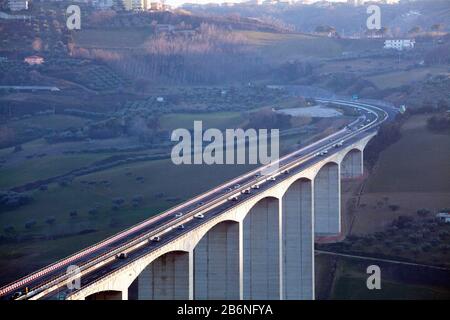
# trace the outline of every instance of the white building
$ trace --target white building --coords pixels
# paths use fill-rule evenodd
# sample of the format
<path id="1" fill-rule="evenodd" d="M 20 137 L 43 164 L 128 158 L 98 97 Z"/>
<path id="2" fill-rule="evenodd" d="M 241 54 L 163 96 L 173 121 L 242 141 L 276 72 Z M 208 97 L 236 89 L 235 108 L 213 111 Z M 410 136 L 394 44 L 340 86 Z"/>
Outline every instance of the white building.
<path id="1" fill-rule="evenodd" d="M 399 51 L 406 49 L 413 49 L 415 44 L 415 40 L 413 39 L 388 39 L 390 40 L 385 40 L 384 44 L 384 48 L 387 49 L 392 49 L 401 50 Z"/>
<path id="2" fill-rule="evenodd" d="M 137 11 L 146 10 L 150 9 L 150 1 L 144 0 L 123 0 L 123 4 L 126 10 L 133 10 Z"/>
<path id="3" fill-rule="evenodd" d="M 28 0 L 9 0 L 8 3 L 8 5 L 11 11 L 15 11 L 28 10 Z"/>
<path id="4" fill-rule="evenodd" d="M 450 213 L 448 212 L 441 212 L 437 214 L 436 217 L 439 221 L 447 223 L 450 223 Z"/>
<path id="5" fill-rule="evenodd" d="M 92 3 L 94 7 L 101 9 L 105 9 L 110 8 L 114 5 L 113 0 L 94 0 Z"/>
<path id="6" fill-rule="evenodd" d="M 347 0 L 346 2 L 349 4 L 357 6 L 366 4 L 367 3 L 371 3 L 390 4 L 396 4 L 400 2 L 400 0 Z"/>
<path id="7" fill-rule="evenodd" d="M 163 2 L 155 0 L 122 0 L 125 8 L 126 10 L 143 11 L 151 10 L 152 11 L 158 11 L 169 10 L 170 6 L 164 4 Z"/>
<path id="8" fill-rule="evenodd" d="M 263 2 L 263 0 L 249 0 L 244 2 L 241 4 L 250 5 L 261 5 Z"/>

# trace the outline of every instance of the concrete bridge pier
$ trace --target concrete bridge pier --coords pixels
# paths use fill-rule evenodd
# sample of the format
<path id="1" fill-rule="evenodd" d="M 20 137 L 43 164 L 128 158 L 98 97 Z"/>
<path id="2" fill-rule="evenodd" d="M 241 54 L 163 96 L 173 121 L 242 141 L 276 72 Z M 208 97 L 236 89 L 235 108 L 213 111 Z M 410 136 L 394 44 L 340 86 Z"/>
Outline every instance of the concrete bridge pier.
<path id="1" fill-rule="evenodd" d="M 225 221 L 213 227 L 200 241 L 195 248 L 193 257 L 194 259 L 194 299 L 239 299 L 239 225 L 237 222 Z"/>
<path id="2" fill-rule="evenodd" d="M 302 178 L 293 183 L 285 193 L 282 199 L 282 281 L 282 294 L 281 299 L 314 299 L 314 245 L 313 222 L 313 190 L 312 181 L 306 178 Z"/>
<path id="3" fill-rule="evenodd" d="M 176 251 L 167 253 L 156 259 L 144 269 L 130 286 L 130 295 L 133 299 L 144 300 L 155 300 L 168 299 L 173 300 L 189 298 L 189 254 L 185 252 Z"/>
<path id="4" fill-rule="evenodd" d="M 347 153 L 343 159 L 341 163 L 341 177 L 345 179 L 346 178 L 355 178 L 363 175 L 363 152 L 357 149 L 353 149 Z"/>
<path id="5" fill-rule="evenodd" d="M 334 162 L 328 162 L 319 170 L 314 180 L 314 200 L 315 234 L 321 236 L 338 235 L 341 231 L 341 205 L 340 182 L 340 168 L 338 164 Z"/>
<path id="6" fill-rule="evenodd" d="M 243 223 L 243 299 L 248 300 L 280 299 L 280 280 L 279 255 L 280 251 L 279 232 L 279 201 L 275 198 L 269 197 L 261 200 L 254 206 L 245 217 Z"/>

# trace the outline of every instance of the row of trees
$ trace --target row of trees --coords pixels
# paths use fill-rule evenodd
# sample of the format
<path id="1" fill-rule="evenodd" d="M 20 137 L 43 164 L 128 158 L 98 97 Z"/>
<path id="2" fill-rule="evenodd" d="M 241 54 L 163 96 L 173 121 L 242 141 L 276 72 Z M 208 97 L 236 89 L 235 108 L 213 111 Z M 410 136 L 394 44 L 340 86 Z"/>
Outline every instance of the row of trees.
<path id="1" fill-rule="evenodd" d="M 0 211 L 13 209 L 29 203 L 33 200 L 32 196 L 26 193 L 22 193 L 10 191 L 0 191 Z"/>
<path id="2" fill-rule="evenodd" d="M 117 52 L 108 50 L 71 47 L 72 56 L 92 59 L 106 63 L 130 78 L 139 79 L 145 79 L 151 83 L 165 84 L 184 83 L 223 83 L 230 80 L 249 81 L 251 77 L 261 72 L 261 61 L 246 45 L 247 39 L 240 34 L 223 29 L 212 24 L 202 23 L 196 30 L 187 34 L 159 33 L 147 40 L 144 44 L 144 51 L 135 51 Z"/>

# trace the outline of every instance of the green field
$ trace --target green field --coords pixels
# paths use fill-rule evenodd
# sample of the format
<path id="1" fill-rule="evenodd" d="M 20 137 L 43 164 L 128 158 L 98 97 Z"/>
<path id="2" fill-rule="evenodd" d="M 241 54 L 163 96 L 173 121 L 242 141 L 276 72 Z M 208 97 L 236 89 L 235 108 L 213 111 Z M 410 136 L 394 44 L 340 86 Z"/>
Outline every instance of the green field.
<path id="1" fill-rule="evenodd" d="M 104 29 L 82 29 L 81 31 L 74 34 L 75 42 L 78 46 L 88 48 L 133 48 L 140 47 L 151 34 L 151 30 L 147 28 L 139 28 L 137 29 L 110 29 L 112 30 Z"/>
<path id="2" fill-rule="evenodd" d="M 382 46 L 379 41 L 338 39 L 299 33 L 277 33 L 254 31 L 234 31 L 247 39 L 246 44 L 259 48 L 263 47 L 262 54 L 277 60 L 287 60 L 298 57 L 310 56 L 311 57 L 328 57 L 339 56 L 345 51 L 359 51 Z M 131 30 L 124 28 L 118 29 L 86 29 L 74 34 L 75 42 L 79 47 L 92 48 L 142 48 L 144 43 L 152 34 L 150 28 L 140 28 Z"/>
<path id="3" fill-rule="evenodd" d="M 347 300 L 356 299 L 361 300 L 384 299 L 393 300 L 440 299 L 450 299 L 450 289 L 445 287 L 438 287 L 426 280 L 419 280 L 420 278 L 417 274 L 417 272 L 429 272 L 424 270 L 410 270 L 409 267 L 392 265 L 386 266 L 380 266 L 381 272 L 381 290 L 368 290 L 366 283 L 369 276 L 366 272 L 366 268 L 375 262 L 363 261 L 346 258 L 338 258 L 337 266 L 334 283 L 330 297 L 332 299 L 338 299 Z M 412 275 L 413 280 L 402 280 L 400 276 L 396 276 L 396 274 L 402 274 L 416 272 L 415 278 Z"/>
<path id="4" fill-rule="evenodd" d="M 250 170 L 250 166 L 202 166 L 198 165 L 184 166 L 173 165 L 169 159 L 137 163 L 118 167 L 78 178 L 65 187 L 52 183 L 47 191 L 35 191 L 33 205 L 24 206 L 12 211 L 3 212 L 0 216 L 0 225 L 5 226 L 11 225 L 23 237 L 57 237 L 55 240 L 41 240 L 36 244 L 28 241 L 19 245 L 15 243 L 1 245 L 0 263 L 4 274 L 1 279 L 6 281 L 19 276 L 11 264 L 20 264 L 23 268 L 23 273 L 30 272 L 53 260 L 63 257 L 118 231 L 158 213 L 235 176 Z M 112 209 L 112 200 L 119 197 L 124 199 L 124 203 L 116 210 Z M 137 208 L 132 206 L 132 198 L 140 194 L 144 198 Z M 30 220 L 36 220 L 36 225 L 30 229 L 25 229 L 25 223 Z M 46 223 L 47 217 L 55 217 L 56 221 L 52 226 Z M 95 206 L 99 211 L 93 216 L 87 212 Z M 86 230 L 94 230 L 91 234 L 75 235 Z M 68 214 L 75 209 L 79 215 L 74 218 Z M 94 186 L 80 181 L 96 181 Z M 35 252 L 39 252 L 39 258 L 35 259 Z M 136 177 L 143 177 L 142 182 L 137 180 Z M 107 186 L 101 181 L 108 181 Z M 70 244 L 62 246 L 62 242 Z"/>
<path id="5" fill-rule="evenodd" d="M 374 83 L 378 88 L 383 89 L 398 87 L 409 84 L 413 81 L 421 81 L 426 79 L 429 75 L 448 74 L 448 68 L 440 67 L 429 67 L 427 68 L 419 68 L 407 71 L 398 71 L 394 72 L 386 73 L 379 75 L 367 77 L 366 79 Z"/>
<path id="6" fill-rule="evenodd" d="M 355 219 L 351 229 L 353 234 L 365 234 L 386 230 L 398 216 L 405 215 L 417 218 L 417 210 L 424 208 L 430 210 L 431 214 L 435 214 L 443 208 L 450 206 L 450 135 L 432 133 L 426 129 L 426 120 L 429 116 L 425 115 L 411 116 L 403 125 L 401 129 L 402 136 L 400 140 L 390 146 L 381 153 L 377 163 L 366 180 L 364 191 L 356 208 Z M 396 210 L 392 210 L 392 206 L 396 206 Z"/>
<path id="7" fill-rule="evenodd" d="M 164 115 L 160 118 L 160 125 L 162 129 L 170 131 L 179 128 L 193 129 L 193 122 L 199 120 L 203 122 L 203 128 L 216 128 L 220 129 L 233 128 L 237 128 L 241 126 L 245 121 L 245 120 L 241 113 L 237 112 L 217 112 L 213 113 L 201 113 L 197 114 L 177 113 L 170 114 Z"/>
<path id="8" fill-rule="evenodd" d="M 20 129 L 34 127 L 32 128 L 37 128 L 57 130 L 63 130 L 72 127 L 79 127 L 85 124 L 87 120 L 82 118 L 68 115 L 53 114 L 55 115 L 35 116 L 31 118 L 13 121 L 9 124 L 14 128 Z"/>
<path id="9" fill-rule="evenodd" d="M 305 56 L 314 57 L 322 57 L 322 58 L 339 56 L 345 51 L 356 51 L 365 50 L 378 47 L 381 45 L 378 41 L 371 41 L 342 39 L 338 39 L 311 35 L 294 33 L 290 34 L 283 34 L 252 31 L 238 31 L 248 39 L 250 44 L 263 50 L 261 54 L 266 55 L 278 61 L 282 60 L 284 61 L 296 58 L 300 58 Z"/>
<path id="10" fill-rule="evenodd" d="M 238 174 L 249 170 L 249 166 L 211 166 L 201 165 L 179 166 L 173 165 L 170 159 L 142 162 L 120 166 L 74 179 L 72 183 L 65 187 L 52 183 L 47 191 L 34 191 L 35 200 L 33 206 L 25 206 L 15 210 L 2 213 L 0 219 L 2 225 L 11 224 L 19 231 L 33 233 L 33 230 L 25 230 L 23 223 L 30 219 L 36 219 L 42 221 L 49 216 L 56 216 L 59 225 L 72 221 L 68 214 L 72 210 L 77 210 L 79 219 L 89 221 L 93 219 L 87 214 L 88 210 L 96 206 L 100 207 L 97 217 L 101 224 L 107 224 L 112 216 L 119 218 L 124 217 L 111 211 L 112 199 L 122 197 L 126 203 L 116 212 L 125 213 L 127 221 L 123 221 L 123 225 L 129 225 L 131 221 L 138 221 L 159 212 L 209 188 L 215 186 L 218 182 L 227 180 Z M 137 195 L 142 195 L 144 199 L 141 208 L 145 208 L 145 214 L 131 207 L 131 199 Z M 95 184 L 82 183 L 82 181 L 95 182 Z M 48 229 L 46 225 L 40 224 L 44 229 Z M 107 185 L 101 181 L 108 181 Z M 143 180 L 142 182 L 135 178 Z"/>
<path id="11" fill-rule="evenodd" d="M 12 165 L 0 170 L 0 175 L 2 178 L 0 181 L 0 189 L 7 189 L 34 181 L 48 178 L 70 172 L 70 171 L 90 164 L 105 157 L 105 155 L 95 154 L 84 154 L 82 155 L 67 155 L 47 156 L 31 160 L 25 160 L 16 165 Z"/>
<path id="12" fill-rule="evenodd" d="M 402 129 L 402 138 L 383 152 L 380 156 L 379 162 L 367 183 L 366 192 L 450 192 L 450 135 L 430 133 L 425 127 L 427 116 L 412 116 Z"/>

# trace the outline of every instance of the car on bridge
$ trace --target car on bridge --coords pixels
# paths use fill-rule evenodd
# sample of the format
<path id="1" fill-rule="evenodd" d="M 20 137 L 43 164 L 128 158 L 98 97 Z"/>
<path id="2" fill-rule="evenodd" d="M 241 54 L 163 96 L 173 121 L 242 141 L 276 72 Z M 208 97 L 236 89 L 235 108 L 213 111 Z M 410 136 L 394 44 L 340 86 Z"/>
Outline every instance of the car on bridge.
<path id="1" fill-rule="evenodd" d="M 152 242 L 158 242 L 162 239 L 158 236 L 155 236 L 150 239 Z"/>
<path id="2" fill-rule="evenodd" d="M 117 259 L 121 259 L 122 260 L 127 258 L 128 256 L 126 252 L 123 252 L 116 255 L 116 257 Z"/>

